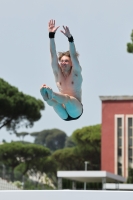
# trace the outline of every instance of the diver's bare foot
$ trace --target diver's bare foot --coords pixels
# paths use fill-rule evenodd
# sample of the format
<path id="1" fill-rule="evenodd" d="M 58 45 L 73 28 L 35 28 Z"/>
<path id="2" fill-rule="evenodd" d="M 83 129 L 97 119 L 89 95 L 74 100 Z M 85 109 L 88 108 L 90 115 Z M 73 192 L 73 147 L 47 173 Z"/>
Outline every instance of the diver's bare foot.
<path id="1" fill-rule="evenodd" d="M 49 100 L 51 100 L 53 97 L 53 92 L 51 88 L 47 86 L 47 90 L 46 88 Z"/>
<path id="2" fill-rule="evenodd" d="M 43 84 L 40 89 L 40 92 L 42 96 L 45 101 L 49 100 L 47 90 L 47 86 L 44 84 Z"/>
<path id="3" fill-rule="evenodd" d="M 50 100 L 52 99 L 53 93 L 52 89 L 44 84 L 43 84 L 40 89 L 40 92 L 42 96 L 45 101 Z"/>

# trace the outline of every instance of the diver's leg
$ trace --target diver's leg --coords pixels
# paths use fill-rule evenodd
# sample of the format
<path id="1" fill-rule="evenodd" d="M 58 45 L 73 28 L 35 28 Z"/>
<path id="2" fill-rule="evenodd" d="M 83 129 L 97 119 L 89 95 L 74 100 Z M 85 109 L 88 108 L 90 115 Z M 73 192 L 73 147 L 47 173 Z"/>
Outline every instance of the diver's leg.
<path id="1" fill-rule="evenodd" d="M 81 102 L 78 101 L 75 97 L 67 95 L 68 94 L 64 94 L 53 92 L 51 88 L 47 87 L 47 90 L 46 88 L 49 97 L 52 99 L 53 99 L 60 104 L 63 104 L 64 105 L 67 112 L 71 117 L 75 118 L 81 115 L 83 111 L 83 107 L 81 103 Z"/>
<path id="2" fill-rule="evenodd" d="M 59 116 L 59 117 L 63 119 L 67 119 L 68 115 L 65 108 L 64 108 L 62 104 L 60 104 L 54 100 L 48 100 L 46 101 L 49 106 L 52 106 L 55 111 Z"/>
<path id="3" fill-rule="evenodd" d="M 81 103 L 81 102 L 78 101 L 75 97 L 67 95 L 68 94 L 62 94 L 53 92 L 53 99 L 57 100 L 56 101 L 61 103 L 64 104 L 65 108 L 67 112 L 71 117 L 75 118 L 81 115 L 83 111 L 83 107 Z"/>
<path id="4" fill-rule="evenodd" d="M 53 108 L 60 118 L 65 119 L 67 119 L 68 115 L 65 109 L 62 104 L 60 104 L 56 101 L 53 99 L 49 99 L 49 98 L 46 88 L 45 89 L 43 85 L 40 90 L 42 96 L 45 101 L 45 103 L 46 101 L 48 105 L 53 107 Z"/>

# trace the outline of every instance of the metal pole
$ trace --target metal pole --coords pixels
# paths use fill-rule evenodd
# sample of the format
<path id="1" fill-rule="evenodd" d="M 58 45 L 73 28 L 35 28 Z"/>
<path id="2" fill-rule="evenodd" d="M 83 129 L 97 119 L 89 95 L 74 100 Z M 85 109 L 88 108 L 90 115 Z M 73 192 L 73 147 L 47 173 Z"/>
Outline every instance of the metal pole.
<path id="1" fill-rule="evenodd" d="M 102 179 L 102 190 L 106 190 L 105 183 L 106 185 L 106 178 L 104 176 Z"/>
<path id="2" fill-rule="evenodd" d="M 116 181 L 116 190 L 119 190 L 119 183 L 120 182 Z"/>
<path id="3" fill-rule="evenodd" d="M 86 182 L 84 182 L 84 190 L 86 190 Z"/>
<path id="4" fill-rule="evenodd" d="M 3 170 L 3 174 L 2 172 L 3 178 L 4 180 L 5 178 L 5 166 L 6 165 L 2 164 Z"/>
<path id="5" fill-rule="evenodd" d="M 72 183 L 72 189 L 75 190 L 76 190 L 76 182 L 74 180 Z"/>
<path id="6" fill-rule="evenodd" d="M 62 178 L 60 177 L 58 177 L 58 190 L 62 190 Z"/>
<path id="7" fill-rule="evenodd" d="M 87 164 L 90 162 L 86 161 L 84 162 L 85 164 L 85 171 L 87 171 Z M 84 190 L 86 190 L 86 182 L 84 182 Z"/>
<path id="8" fill-rule="evenodd" d="M 24 174 L 22 177 L 22 188 L 24 191 Z"/>

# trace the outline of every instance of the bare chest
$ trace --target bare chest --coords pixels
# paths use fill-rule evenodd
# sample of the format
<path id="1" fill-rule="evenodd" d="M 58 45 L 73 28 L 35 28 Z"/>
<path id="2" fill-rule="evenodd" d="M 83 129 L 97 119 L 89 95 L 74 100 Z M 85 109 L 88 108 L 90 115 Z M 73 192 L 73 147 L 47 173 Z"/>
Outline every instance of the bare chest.
<path id="1" fill-rule="evenodd" d="M 62 73 L 59 73 L 57 78 L 56 79 L 56 83 L 58 88 L 60 92 L 64 93 L 68 92 L 66 93 L 74 94 L 72 93 L 77 92 L 81 90 L 82 78 L 81 74 L 79 75 L 73 72 L 69 75 L 70 76 L 64 77 Z"/>

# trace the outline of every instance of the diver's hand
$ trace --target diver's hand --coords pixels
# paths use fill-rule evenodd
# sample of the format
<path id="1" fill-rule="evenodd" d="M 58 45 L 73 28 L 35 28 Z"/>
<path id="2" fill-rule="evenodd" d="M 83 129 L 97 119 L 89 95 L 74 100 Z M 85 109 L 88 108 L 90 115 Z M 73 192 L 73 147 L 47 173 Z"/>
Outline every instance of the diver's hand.
<path id="1" fill-rule="evenodd" d="M 63 32 L 61 29 L 61 31 L 65 36 L 69 38 L 70 36 L 71 38 L 71 34 L 69 28 L 66 26 L 67 27 L 63 26 L 64 30 Z"/>
<path id="2" fill-rule="evenodd" d="M 55 20 L 50 20 L 48 24 L 48 28 L 49 32 L 56 32 L 57 30 L 60 26 L 56 27 L 55 26 Z"/>

